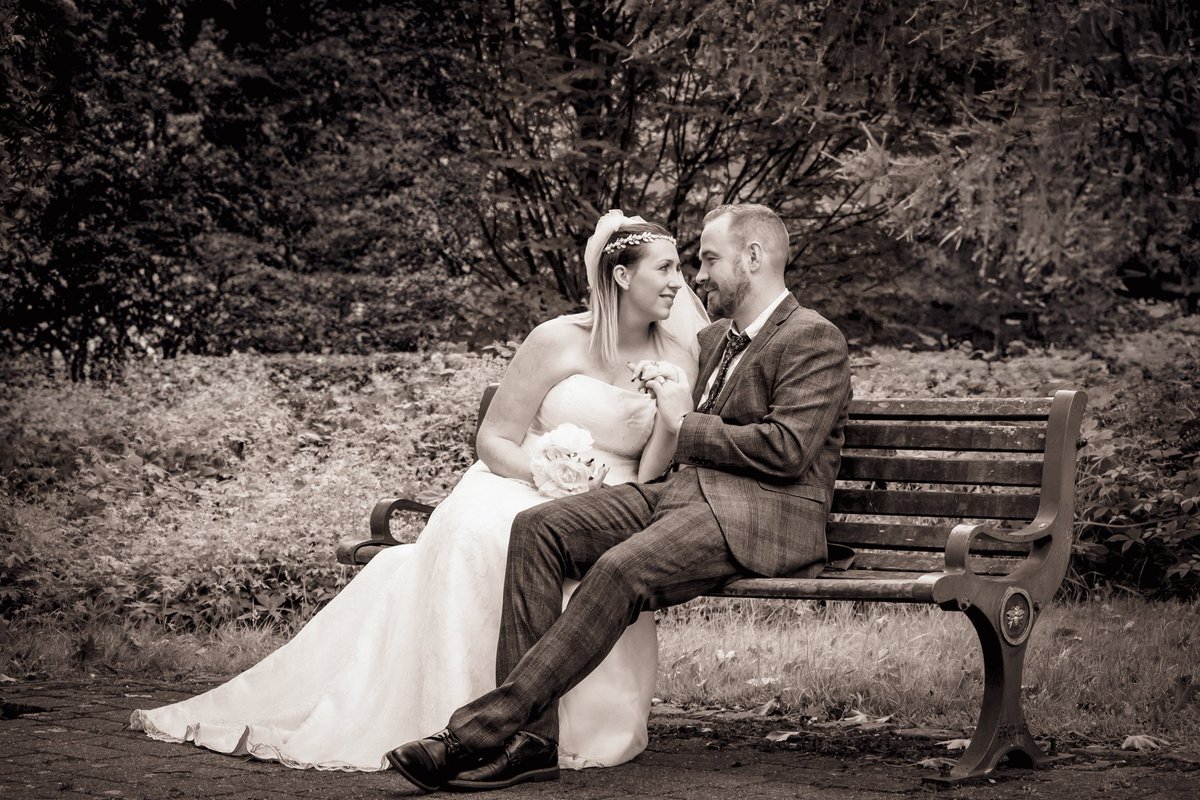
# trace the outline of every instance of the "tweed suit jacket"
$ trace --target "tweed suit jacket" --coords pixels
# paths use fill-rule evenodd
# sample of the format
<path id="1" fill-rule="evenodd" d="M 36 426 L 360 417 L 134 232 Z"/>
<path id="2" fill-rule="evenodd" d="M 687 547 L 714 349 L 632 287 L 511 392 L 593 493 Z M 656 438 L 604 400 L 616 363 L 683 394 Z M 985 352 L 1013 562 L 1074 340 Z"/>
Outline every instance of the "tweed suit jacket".
<path id="1" fill-rule="evenodd" d="M 744 352 L 709 413 L 690 412 L 682 422 L 675 455 L 677 462 L 697 467 L 700 486 L 734 558 L 743 568 L 768 577 L 800 574 L 806 566 L 822 564 L 827 557 L 825 533 L 851 395 L 848 352 L 845 338 L 835 325 L 789 296 L 781 303 Z M 729 321 L 719 321 L 700 331 L 700 373 L 693 393 L 698 404 L 708 380 L 720 362 Z"/>

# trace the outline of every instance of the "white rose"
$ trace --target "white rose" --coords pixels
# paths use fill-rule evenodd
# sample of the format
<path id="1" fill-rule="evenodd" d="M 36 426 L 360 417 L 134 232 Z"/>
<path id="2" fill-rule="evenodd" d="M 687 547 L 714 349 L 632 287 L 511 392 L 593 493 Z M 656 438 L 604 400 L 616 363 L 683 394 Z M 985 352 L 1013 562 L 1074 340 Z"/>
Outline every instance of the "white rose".
<path id="1" fill-rule="evenodd" d="M 577 460 L 568 458 L 552 460 L 539 457 L 532 459 L 531 468 L 535 484 L 539 492 L 547 497 L 558 498 L 585 492 L 588 488 L 588 482 L 594 471 L 592 466 Z"/>
<path id="2" fill-rule="evenodd" d="M 539 448 L 541 457 L 548 462 L 552 462 L 557 460 L 568 459 L 577 455 L 574 452 L 548 442 Z"/>
<path id="3" fill-rule="evenodd" d="M 543 453 L 553 446 L 559 453 L 572 453 L 578 455 L 593 448 L 593 438 L 587 430 L 570 423 L 564 423 L 542 436 L 540 442 Z"/>

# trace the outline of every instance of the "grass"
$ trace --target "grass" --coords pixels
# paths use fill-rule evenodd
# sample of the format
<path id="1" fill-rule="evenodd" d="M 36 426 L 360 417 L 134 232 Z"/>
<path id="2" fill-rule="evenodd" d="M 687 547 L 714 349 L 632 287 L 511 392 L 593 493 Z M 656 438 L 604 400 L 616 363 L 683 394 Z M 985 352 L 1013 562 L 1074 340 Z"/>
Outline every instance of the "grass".
<path id="1" fill-rule="evenodd" d="M 975 723 L 982 694 L 980 646 L 966 616 L 929 607 L 883 604 L 741 601 L 707 598 L 665 613 L 660 623 L 659 697 L 677 704 L 753 708 L 776 699 L 785 712 L 834 720 L 853 710 L 908 725 L 960 730 Z M 1118 745 L 1128 735 L 1145 732 L 1194 749 L 1200 746 L 1200 706 L 1193 667 L 1200 653 L 1200 603 L 1157 603 L 1129 600 L 1049 606 L 1031 636 L 1023 685 L 1026 713 L 1032 729 L 1040 735 Z"/>
<path id="2" fill-rule="evenodd" d="M 839 719 L 857 711 L 901 725 L 962 731 L 975 723 L 982 691 L 980 658 L 975 634 L 964 616 L 932 608 L 880 604 L 753 601 L 704 598 L 660 614 L 658 698 L 685 707 L 755 709 L 771 702 L 778 713 L 824 721 Z M 1200 647 L 1200 603 L 1156 603 L 1129 599 L 1049 606 L 1030 640 L 1024 685 L 1025 711 L 1034 734 L 1071 742 L 1118 746 L 1127 735 L 1148 734 L 1168 740 L 1173 747 L 1195 751 L 1200 745 L 1200 718 L 1194 669 Z M 79 634 L 39 624 L 13 624 L 0 638 L 0 670 L 21 675 L 61 678 L 223 679 L 246 669 L 285 641 L 290 632 L 274 625 L 225 625 L 204 633 L 171 633 L 147 626 L 113 624 L 91 626 Z"/>
<path id="3" fill-rule="evenodd" d="M 0 672 L 35 679 L 102 679 L 111 677 L 171 680 L 182 678 L 219 680 L 230 677 L 252 666 L 287 640 L 288 632 L 278 625 L 254 624 L 225 625 L 200 633 L 181 633 L 147 625 L 135 626 L 112 623 L 90 624 L 81 632 L 41 623 L 17 623 L 8 627 L 0 637 Z"/>

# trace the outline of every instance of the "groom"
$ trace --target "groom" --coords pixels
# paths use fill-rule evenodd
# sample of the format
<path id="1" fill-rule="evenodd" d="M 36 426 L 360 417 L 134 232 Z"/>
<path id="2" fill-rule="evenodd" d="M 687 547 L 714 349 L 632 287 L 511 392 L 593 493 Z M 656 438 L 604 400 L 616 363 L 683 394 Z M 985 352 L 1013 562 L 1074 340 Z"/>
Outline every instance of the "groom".
<path id="1" fill-rule="evenodd" d="M 515 517 L 510 540 L 497 665 L 499 687 L 454 712 L 445 730 L 390 751 L 388 761 L 419 789 L 486 790 L 557 777 L 557 700 L 599 664 L 639 612 L 680 604 L 746 575 L 779 576 L 815 573 L 827 558 L 824 535 L 851 393 L 846 342 L 837 328 L 818 314 L 800 306 L 784 284 L 789 235 L 778 215 L 762 205 L 719 206 L 704 218 L 697 282 L 714 317 L 730 317 L 700 331 L 700 374 L 693 390 L 650 361 L 638 367 L 676 441 L 675 459 L 682 467 L 657 483 L 621 485 L 535 506 Z M 563 578 L 582 580 L 567 608 L 561 611 Z"/>

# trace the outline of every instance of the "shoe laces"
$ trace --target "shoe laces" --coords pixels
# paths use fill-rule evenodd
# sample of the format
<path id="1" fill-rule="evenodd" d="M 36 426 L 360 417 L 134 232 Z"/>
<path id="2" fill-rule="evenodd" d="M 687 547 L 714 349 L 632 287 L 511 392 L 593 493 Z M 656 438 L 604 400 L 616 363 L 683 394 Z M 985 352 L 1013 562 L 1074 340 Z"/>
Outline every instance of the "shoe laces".
<path id="1" fill-rule="evenodd" d="M 447 728 L 432 735 L 430 738 L 442 742 L 446 750 L 447 757 L 451 759 L 456 759 L 462 756 L 465 752 L 465 748 L 455 734 Z"/>

